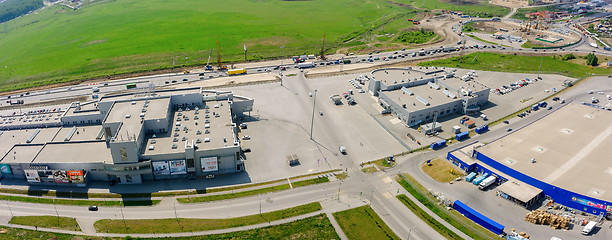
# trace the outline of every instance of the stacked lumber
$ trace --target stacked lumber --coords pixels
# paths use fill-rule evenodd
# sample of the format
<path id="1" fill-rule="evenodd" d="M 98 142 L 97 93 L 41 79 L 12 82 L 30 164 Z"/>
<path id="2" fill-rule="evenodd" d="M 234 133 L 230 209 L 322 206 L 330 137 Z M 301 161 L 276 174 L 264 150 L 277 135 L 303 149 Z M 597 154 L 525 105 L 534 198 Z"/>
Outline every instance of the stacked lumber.
<path id="1" fill-rule="evenodd" d="M 561 228 L 562 229 L 569 230 L 569 225 L 570 219 L 565 217 L 558 216 L 547 212 L 543 210 L 538 209 L 530 212 L 525 216 L 525 221 L 530 222 L 535 224 L 548 225 L 552 228 L 557 229 Z"/>

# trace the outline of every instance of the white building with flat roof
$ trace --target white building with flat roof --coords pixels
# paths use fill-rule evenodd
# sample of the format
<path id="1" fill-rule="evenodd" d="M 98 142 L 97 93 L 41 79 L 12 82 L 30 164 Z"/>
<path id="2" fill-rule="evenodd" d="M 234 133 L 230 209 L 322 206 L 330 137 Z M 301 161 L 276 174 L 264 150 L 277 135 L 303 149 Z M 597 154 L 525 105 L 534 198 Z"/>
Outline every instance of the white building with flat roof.
<path id="1" fill-rule="evenodd" d="M 29 115 L 5 116 L 0 117 L 0 154 L 0 165 L 4 177 L 13 178 L 25 178 L 30 184 L 72 185 L 85 186 L 87 180 L 107 181 L 123 184 L 135 184 L 147 180 L 174 178 L 191 178 L 244 171 L 244 163 L 240 156 L 240 142 L 237 136 L 237 126 L 234 119 L 252 110 L 253 100 L 245 97 L 235 96 L 230 92 L 204 91 L 200 88 L 188 88 L 158 91 L 141 94 L 125 94 L 103 97 L 98 100 L 84 103 L 74 103 L 67 109 L 59 113 L 51 113 L 47 116 Z M 31 123 L 30 119 L 43 119 Z"/>

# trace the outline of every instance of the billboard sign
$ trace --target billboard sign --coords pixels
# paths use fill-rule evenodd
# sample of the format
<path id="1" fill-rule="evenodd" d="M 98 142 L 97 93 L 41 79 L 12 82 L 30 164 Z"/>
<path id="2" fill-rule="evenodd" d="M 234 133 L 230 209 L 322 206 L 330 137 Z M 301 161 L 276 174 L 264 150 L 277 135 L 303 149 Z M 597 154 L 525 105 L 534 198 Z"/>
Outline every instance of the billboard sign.
<path id="1" fill-rule="evenodd" d="M 10 166 L 7 164 L 0 164 L 0 171 L 2 174 L 3 175 L 12 175 L 12 172 Z"/>
<path id="2" fill-rule="evenodd" d="M 204 157 L 202 158 L 201 159 L 201 164 L 202 172 L 208 172 L 217 171 L 218 169 L 218 164 L 217 157 Z"/>
<path id="3" fill-rule="evenodd" d="M 186 167 L 185 160 L 176 160 L 174 161 L 168 161 L 171 175 L 182 174 L 186 174 Z"/>
<path id="4" fill-rule="evenodd" d="M 41 181 L 37 170 L 24 170 L 24 174 L 25 172 L 27 182 L 29 182 L 40 183 Z"/>
<path id="5" fill-rule="evenodd" d="M 68 169 L 67 174 L 69 177 L 71 183 L 85 183 L 83 171 L 81 170 L 69 170 Z"/>
<path id="6" fill-rule="evenodd" d="M 53 176 L 56 183 L 70 183 L 70 179 L 67 174 L 66 171 L 62 170 L 55 170 L 57 171 L 53 171 Z"/>
<path id="7" fill-rule="evenodd" d="M 584 199 L 576 197 L 573 196 L 571 199 L 573 202 L 577 202 L 577 203 L 595 208 L 596 208 L 609 211 L 612 210 L 612 206 L 606 206 L 605 204 L 597 203 Z"/>
<path id="8" fill-rule="evenodd" d="M 168 175 L 170 174 L 170 170 L 167 161 L 160 161 L 156 162 L 152 162 L 153 171 L 154 175 Z"/>

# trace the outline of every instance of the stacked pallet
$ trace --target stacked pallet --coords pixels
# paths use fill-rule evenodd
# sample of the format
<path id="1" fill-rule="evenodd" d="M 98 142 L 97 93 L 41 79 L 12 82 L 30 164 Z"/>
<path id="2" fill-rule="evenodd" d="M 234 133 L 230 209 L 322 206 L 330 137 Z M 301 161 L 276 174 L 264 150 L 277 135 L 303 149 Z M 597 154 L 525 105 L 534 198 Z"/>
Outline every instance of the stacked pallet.
<path id="1" fill-rule="evenodd" d="M 562 229 L 569 230 L 569 224 L 570 219 L 568 218 L 555 215 L 549 213 L 543 210 L 538 210 L 530 211 L 525 217 L 525 221 L 530 222 L 535 224 L 550 225 L 552 228 L 557 229 L 561 228 Z"/>

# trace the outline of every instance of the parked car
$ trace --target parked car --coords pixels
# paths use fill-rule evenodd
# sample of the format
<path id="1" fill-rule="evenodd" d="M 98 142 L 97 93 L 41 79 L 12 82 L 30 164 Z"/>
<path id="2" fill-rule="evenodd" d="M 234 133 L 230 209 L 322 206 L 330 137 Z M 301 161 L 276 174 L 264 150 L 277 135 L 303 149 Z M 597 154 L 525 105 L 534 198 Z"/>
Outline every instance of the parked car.
<path id="1" fill-rule="evenodd" d="M 89 211 L 98 211 L 98 206 L 94 205 L 90 206 L 88 208 Z"/>

